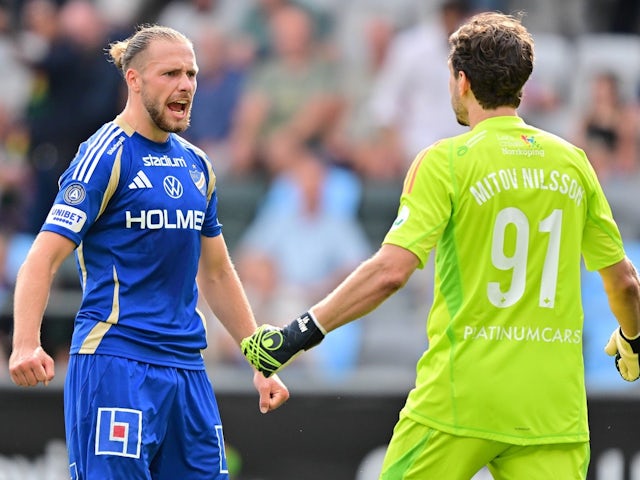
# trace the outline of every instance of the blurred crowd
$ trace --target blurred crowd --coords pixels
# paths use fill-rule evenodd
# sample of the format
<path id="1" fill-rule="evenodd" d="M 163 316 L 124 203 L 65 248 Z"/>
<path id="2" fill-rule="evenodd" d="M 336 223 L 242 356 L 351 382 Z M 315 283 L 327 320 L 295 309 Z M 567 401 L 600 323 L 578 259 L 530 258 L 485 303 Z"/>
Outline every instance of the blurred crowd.
<path id="1" fill-rule="evenodd" d="M 633 0 L 349 0 L 13 0 L 0 3 L 0 303 L 8 304 L 19 264 L 47 214 L 57 190 L 57 180 L 82 141 L 121 111 L 125 101 L 123 79 L 103 54 L 109 42 L 126 37 L 141 23 L 159 23 L 179 29 L 193 40 L 200 70 L 191 126 L 183 135 L 210 154 L 218 179 L 220 217 L 231 252 L 259 322 L 283 324 L 332 289 L 345 275 L 375 250 L 393 219 L 405 171 L 417 153 L 438 139 L 463 132 L 451 110 L 448 90 L 447 37 L 467 15 L 480 10 L 525 11 L 524 21 L 536 39 L 536 65 L 519 113 L 529 122 L 560 135 L 585 148 L 608 194 L 631 252 L 640 238 L 640 216 L 635 211 L 640 189 L 638 142 L 640 138 L 640 4 Z M 419 274 L 388 307 L 329 336 L 306 360 L 330 378 L 342 378 L 355 367 L 390 359 L 411 371 L 426 342 L 423 331 L 432 288 L 427 274 Z M 210 361 L 220 364 L 242 364 L 238 350 L 212 320 Z M 58 344 L 49 346 L 63 358 L 72 317 L 46 328 Z M 11 319 L 6 307 L 0 323 L 0 378 L 9 345 Z M 79 289 L 72 266 L 60 273 L 60 289 Z M 389 317 L 408 328 L 390 349 Z M 587 318 L 598 325 L 594 338 L 603 344 L 613 323 Z M 585 285 L 594 285 L 589 301 L 607 302 L 597 294 L 598 286 L 585 271 Z M 600 346 L 585 335 L 590 354 Z M 606 305 L 588 310 L 607 317 Z M 71 316 L 76 305 L 66 305 Z"/>

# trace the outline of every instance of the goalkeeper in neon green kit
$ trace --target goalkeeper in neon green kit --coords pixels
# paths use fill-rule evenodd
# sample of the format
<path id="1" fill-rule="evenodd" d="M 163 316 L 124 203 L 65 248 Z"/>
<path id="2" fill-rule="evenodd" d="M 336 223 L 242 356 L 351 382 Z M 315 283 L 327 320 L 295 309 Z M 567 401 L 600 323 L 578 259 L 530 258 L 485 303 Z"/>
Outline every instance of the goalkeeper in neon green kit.
<path id="1" fill-rule="evenodd" d="M 427 322 L 429 348 L 418 362 L 416 383 L 403 407 L 383 464 L 381 479 L 432 479 L 467 480 L 486 465 L 496 479 L 585 479 L 589 461 L 589 437 L 582 351 L 583 316 L 580 291 L 581 257 L 588 269 L 600 271 L 611 308 L 620 324 L 605 347 L 626 381 L 639 378 L 640 286 L 635 268 L 626 257 L 620 234 L 595 174 L 582 150 L 551 134 L 526 124 L 516 113 L 524 85 L 532 71 L 534 59 L 533 40 L 518 18 L 496 13 L 482 13 L 473 17 L 450 37 L 449 80 L 452 108 L 459 123 L 471 127 L 468 133 L 439 141 L 418 154 L 407 174 L 397 217 L 378 252 L 324 299 L 283 329 L 265 325 L 241 343 L 248 360 L 266 375 L 273 374 L 300 352 L 320 343 L 327 332 L 367 314 L 404 285 L 416 268 L 422 268 L 435 248 L 435 297 Z"/>

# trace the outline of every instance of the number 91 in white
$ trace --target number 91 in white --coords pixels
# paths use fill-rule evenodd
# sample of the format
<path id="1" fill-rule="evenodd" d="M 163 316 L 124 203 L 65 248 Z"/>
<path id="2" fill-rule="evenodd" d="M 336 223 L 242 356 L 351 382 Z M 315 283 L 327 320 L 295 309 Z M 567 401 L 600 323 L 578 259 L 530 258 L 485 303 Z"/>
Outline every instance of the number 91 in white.
<path id="1" fill-rule="evenodd" d="M 526 287 L 526 277 L 529 248 L 530 226 L 528 217 L 518 208 L 510 207 L 502 210 L 498 213 L 494 226 L 491 250 L 491 259 L 493 264 L 497 269 L 505 271 L 512 271 L 511 282 L 506 291 L 502 291 L 499 282 L 489 282 L 487 289 L 488 300 L 495 306 L 499 308 L 505 308 L 513 305 L 523 297 Z M 555 303 L 562 222 L 562 210 L 557 209 L 539 223 L 538 231 L 547 234 L 549 238 L 540 281 L 539 306 L 545 308 L 553 308 Z M 505 239 L 508 226 L 515 226 L 515 243 L 512 254 L 508 255 L 505 251 Z"/>

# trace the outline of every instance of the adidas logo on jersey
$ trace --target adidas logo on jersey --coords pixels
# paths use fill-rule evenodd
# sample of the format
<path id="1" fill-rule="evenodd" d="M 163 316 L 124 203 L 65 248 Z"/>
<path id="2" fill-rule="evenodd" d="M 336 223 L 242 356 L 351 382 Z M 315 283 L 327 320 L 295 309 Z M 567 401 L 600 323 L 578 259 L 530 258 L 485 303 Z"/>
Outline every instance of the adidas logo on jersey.
<path id="1" fill-rule="evenodd" d="M 144 172 L 141 170 L 137 172 L 137 173 L 133 180 L 128 187 L 130 189 L 136 189 L 153 188 L 152 184 Z"/>

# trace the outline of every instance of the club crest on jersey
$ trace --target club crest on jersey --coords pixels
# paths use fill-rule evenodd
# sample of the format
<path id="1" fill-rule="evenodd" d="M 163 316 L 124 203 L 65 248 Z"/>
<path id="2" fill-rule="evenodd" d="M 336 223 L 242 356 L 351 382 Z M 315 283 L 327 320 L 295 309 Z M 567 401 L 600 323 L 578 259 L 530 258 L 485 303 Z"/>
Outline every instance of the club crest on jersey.
<path id="1" fill-rule="evenodd" d="M 192 169 L 189 170 L 189 174 L 195 185 L 202 194 L 204 196 L 206 196 L 206 179 L 204 173 L 200 170 L 194 165 L 192 165 Z"/>
<path id="2" fill-rule="evenodd" d="M 85 189 L 83 185 L 79 183 L 74 183 L 68 186 L 67 186 L 63 194 L 63 198 L 66 203 L 70 205 L 76 205 L 81 203 L 86 197 L 86 193 Z"/>
<path id="3" fill-rule="evenodd" d="M 142 425 L 142 412 L 138 410 L 122 408 L 99 408 L 97 417 L 96 430 L 95 455 L 111 455 L 135 458 L 140 458 Z"/>

